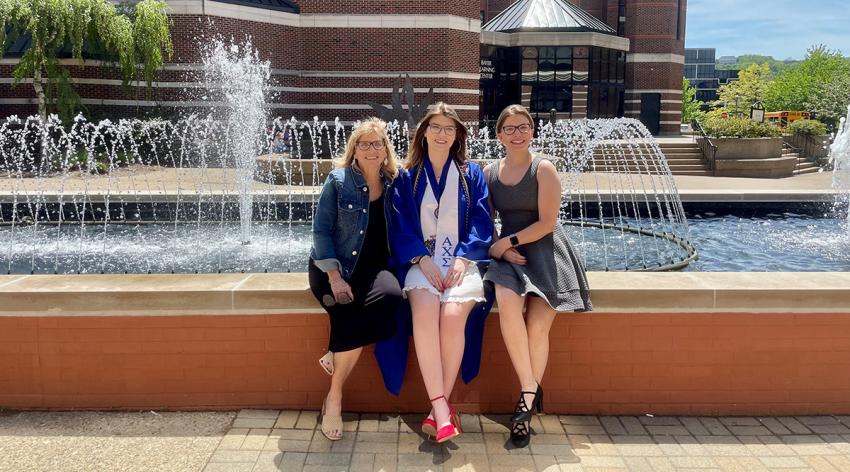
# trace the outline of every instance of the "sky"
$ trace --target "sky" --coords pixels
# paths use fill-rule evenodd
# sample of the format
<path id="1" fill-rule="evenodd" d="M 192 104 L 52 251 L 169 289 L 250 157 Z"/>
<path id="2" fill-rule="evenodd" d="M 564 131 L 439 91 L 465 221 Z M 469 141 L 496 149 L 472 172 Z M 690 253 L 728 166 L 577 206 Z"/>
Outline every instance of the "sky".
<path id="1" fill-rule="evenodd" d="M 850 56 L 850 0 L 687 0 L 686 48 L 716 48 L 718 57 L 726 55 L 757 54 L 771 56 L 779 60 L 789 58 L 802 59 L 810 46 L 823 43 L 831 50 L 840 50 L 846 56 Z"/>

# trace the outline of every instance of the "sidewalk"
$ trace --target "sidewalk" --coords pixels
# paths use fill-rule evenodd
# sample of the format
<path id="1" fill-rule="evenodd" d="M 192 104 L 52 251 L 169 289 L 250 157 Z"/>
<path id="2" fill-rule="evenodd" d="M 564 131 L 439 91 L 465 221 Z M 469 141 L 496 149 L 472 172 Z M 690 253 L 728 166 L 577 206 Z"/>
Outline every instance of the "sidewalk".
<path id="1" fill-rule="evenodd" d="M 241 472 L 289 471 L 329 472 L 350 471 L 524 471 L 569 472 L 630 471 L 641 472 L 690 471 L 758 472 L 777 471 L 850 472 L 850 416 L 744 417 L 556 416 L 552 415 L 535 416 L 532 425 L 536 432 L 529 448 L 511 449 L 506 426 L 507 415 L 462 415 L 464 434 L 456 441 L 441 446 L 430 443 L 417 433 L 422 415 L 346 414 L 344 440 L 330 443 L 316 426 L 317 411 L 244 410 L 237 412 L 162 412 L 117 413 L 97 412 L 0 412 L 0 471 L 110 471 Z"/>
<path id="2" fill-rule="evenodd" d="M 206 465 L 205 472 L 234 471 L 328 471 L 545 471 L 549 472 L 638 471 L 658 472 L 671 471 L 850 471 L 850 416 L 786 417 L 761 418 L 747 417 L 714 418 L 630 416 L 609 417 L 544 415 L 535 417 L 532 426 L 536 433 L 529 448 L 513 449 L 508 441 L 507 416 L 485 415 L 462 415 L 464 433 L 457 441 L 440 446 L 429 443 L 416 433 L 422 415 L 350 415 L 346 418 L 344 439 L 333 443 L 325 439 L 316 425 L 317 412 L 242 410 Z"/>

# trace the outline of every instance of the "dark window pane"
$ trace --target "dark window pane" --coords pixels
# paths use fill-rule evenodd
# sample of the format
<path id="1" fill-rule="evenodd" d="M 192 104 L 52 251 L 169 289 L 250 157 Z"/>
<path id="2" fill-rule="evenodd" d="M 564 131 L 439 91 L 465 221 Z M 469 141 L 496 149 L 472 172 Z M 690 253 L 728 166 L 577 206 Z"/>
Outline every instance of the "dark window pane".
<path id="1" fill-rule="evenodd" d="M 600 53 L 600 73 L 599 80 L 603 82 L 609 82 L 609 68 L 610 64 L 609 57 L 609 50 L 603 48 Z"/>

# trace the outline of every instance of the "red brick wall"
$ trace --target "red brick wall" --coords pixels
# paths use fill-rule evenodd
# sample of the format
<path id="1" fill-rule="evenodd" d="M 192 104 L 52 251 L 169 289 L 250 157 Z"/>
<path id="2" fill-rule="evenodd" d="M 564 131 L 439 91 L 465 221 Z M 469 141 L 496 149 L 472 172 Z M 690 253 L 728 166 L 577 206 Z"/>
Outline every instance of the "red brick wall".
<path id="1" fill-rule="evenodd" d="M 544 382 L 546 410 L 551 413 L 727 415 L 850 414 L 850 314 L 696 314 L 594 314 L 559 315 L 551 333 L 551 356 Z M 327 321 L 324 315 L 270 315 L 262 316 L 44 317 L 0 317 L 0 408 L 27 409 L 152 409 L 319 408 L 330 381 L 316 363 L 327 343 Z M 453 401 L 462 412 L 506 412 L 512 409 L 518 387 L 500 335 L 496 313 L 487 321 L 481 374 L 472 384 L 456 388 Z M 411 348 L 407 379 L 400 398 L 385 392 L 370 349 L 362 358 L 346 386 L 346 410 L 424 412 L 428 402 Z"/>
<path id="2" fill-rule="evenodd" d="M 517 0 L 482 0 L 481 5 L 481 10 L 485 11 L 485 17 L 484 21 L 486 22 L 491 20 L 505 9 Z"/>
<path id="3" fill-rule="evenodd" d="M 170 62 L 198 65 L 201 55 L 200 45 L 216 37 L 241 39 L 250 36 L 262 59 L 270 61 L 272 68 L 285 71 L 372 71 L 393 72 L 430 71 L 478 74 L 479 34 L 445 29 L 369 29 L 299 28 L 227 18 L 180 15 L 173 16 L 172 37 L 176 52 Z M 396 78 L 348 77 L 303 77 L 285 74 L 274 74 L 271 81 L 272 86 L 341 88 L 382 88 L 385 92 L 372 94 L 282 92 L 269 94 L 270 103 L 299 104 L 362 104 L 367 100 L 387 104 Z M 471 0 L 449 3 L 428 0 L 394 2 L 372 1 L 343 2 L 301 1 L 302 13 L 449 14 L 478 19 L 478 2 Z M 75 88 L 83 99 L 181 101 L 196 100 L 205 95 L 214 99 L 215 93 L 193 88 L 154 88 L 149 97 L 146 90 L 128 93 L 119 85 L 80 84 Z M 167 106 L 157 109 L 148 106 L 86 105 L 84 109 L 94 117 L 127 117 L 150 113 L 168 116 L 189 110 Z M 337 116 L 348 121 L 362 118 L 370 112 L 343 107 L 338 109 L 275 109 L 270 113 L 306 119 L 315 115 L 330 120 Z M 416 88 L 460 88 L 478 92 L 478 79 L 414 78 L 413 83 Z M 73 78 L 120 79 L 115 69 L 91 66 L 69 68 Z M 158 73 L 157 81 L 199 82 L 202 74 L 197 71 L 165 71 Z M 0 84 L 0 98 L 34 98 L 32 86 L 25 83 L 12 90 L 10 85 Z M 436 93 L 436 99 L 459 105 L 478 105 L 477 95 Z M 27 115 L 37 112 L 35 105 L 2 106 L 0 118 L 15 113 Z M 478 119 L 477 110 L 460 111 L 464 119 Z M 0 65 L 0 77 L 11 77 L 12 66 Z"/>
<path id="4" fill-rule="evenodd" d="M 469 0 L 448 2 L 437 0 L 396 0 L 390 1 L 378 0 L 333 1 L 323 0 L 302 0 L 297 2 L 301 8 L 301 13 L 313 14 L 318 13 L 353 14 L 447 14 L 476 19 L 479 18 L 478 2 Z"/>

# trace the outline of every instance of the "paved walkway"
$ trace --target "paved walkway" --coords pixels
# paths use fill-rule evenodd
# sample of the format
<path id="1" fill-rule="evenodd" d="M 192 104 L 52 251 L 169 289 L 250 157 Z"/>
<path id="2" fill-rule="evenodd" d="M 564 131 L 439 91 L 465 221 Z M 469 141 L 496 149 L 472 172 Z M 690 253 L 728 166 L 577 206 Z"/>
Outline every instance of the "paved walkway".
<path id="1" fill-rule="evenodd" d="M 532 422 L 536 433 L 529 448 L 515 449 L 509 446 L 505 415 L 461 415 L 465 433 L 456 441 L 441 446 L 432 444 L 416 433 L 422 415 L 345 414 L 345 438 L 337 443 L 326 440 L 316 426 L 317 411 L 245 410 L 238 412 L 0 412 L 0 472 L 46 471 L 79 472 L 254 472 L 277 471 L 337 472 L 376 471 L 440 471 L 455 472 L 510 471 L 582 472 L 617 471 L 654 472 L 677 471 L 702 471 L 747 472 L 788 471 L 850 472 L 850 416 L 766 417 L 726 417 L 716 418 L 629 416 L 536 416 Z"/>
<path id="2" fill-rule="evenodd" d="M 850 416 L 774 417 L 767 418 L 741 417 L 716 418 L 629 416 L 608 417 L 543 415 L 535 417 L 532 425 L 536 433 L 529 448 L 515 449 L 509 446 L 506 416 L 482 415 L 462 415 L 464 433 L 457 441 L 440 446 L 430 443 L 417 433 L 422 415 L 348 415 L 345 419 L 345 438 L 337 443 L 326 440 L 316 426 L 317 412 L 242 410 L 204 468 L 204 472 L 223 472 L 308 471 L 312 472 L 365 471 L 545 471 L 549 472 L 638 471 L 656 472 L 675 471 L 822 471 L 839 472 L 850 471 Z"/>

